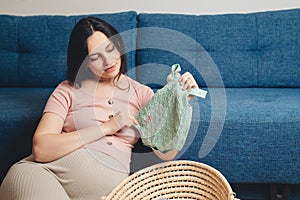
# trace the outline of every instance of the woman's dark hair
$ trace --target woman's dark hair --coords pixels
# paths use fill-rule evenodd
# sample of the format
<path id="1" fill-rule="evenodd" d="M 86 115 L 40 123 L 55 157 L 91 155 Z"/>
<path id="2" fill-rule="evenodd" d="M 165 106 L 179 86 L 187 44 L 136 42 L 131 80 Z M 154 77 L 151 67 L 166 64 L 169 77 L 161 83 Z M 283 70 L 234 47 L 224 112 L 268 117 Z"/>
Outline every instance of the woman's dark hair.
<path id="1" fill-rule="evenodd" d="M 125 48 L 122 38 L 116 29 L 110 24 L 102 19 L 90 16 L 90 17 L 83 18 L 76 24 L 71 33 L 68 47 L 67 68 L 67 80 L 72 84 L 76 84 L 81 85 L 81 81 L 87 79 L 94 77 L 93 73 L 87 68 L 85 66 L 81 67 L 85 62 L 85 58 L 86 59 L 88 55 L 88 51 L 87 40 L 95 31 L 99 31 L 106 35 L 114 44 L 116 48 L 117 48 L 121 55 L 121 66 L 120 71 L 115 78 L 116 79 L 120 78 L 121 73 L 126 73 L 127 69 L 127 61 L 126 57 Z M 80 73 L 80 75 L 77 74 Z"/>

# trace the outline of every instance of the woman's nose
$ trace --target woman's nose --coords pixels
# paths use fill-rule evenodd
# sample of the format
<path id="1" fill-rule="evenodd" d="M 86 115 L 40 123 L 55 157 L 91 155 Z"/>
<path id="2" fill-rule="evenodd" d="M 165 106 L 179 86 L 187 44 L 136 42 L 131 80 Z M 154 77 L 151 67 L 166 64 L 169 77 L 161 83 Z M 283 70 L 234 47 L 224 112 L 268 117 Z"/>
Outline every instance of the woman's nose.
<path id="1" fill-rule="evenodd" d="M 104 54 L 102 58 L 103 60 L 103 65 L 105 66 L 113 64 L 113 63 L 116 59 L 114 55 L 110 53 L 106 53 L 108 54 Z"/>

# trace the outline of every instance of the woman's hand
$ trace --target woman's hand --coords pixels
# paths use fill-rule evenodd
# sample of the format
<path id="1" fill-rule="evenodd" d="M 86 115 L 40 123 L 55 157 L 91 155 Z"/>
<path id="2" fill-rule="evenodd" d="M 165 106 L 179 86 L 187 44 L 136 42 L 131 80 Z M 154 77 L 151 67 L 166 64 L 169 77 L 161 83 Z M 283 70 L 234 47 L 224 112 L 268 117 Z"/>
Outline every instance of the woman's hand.
<path id="1" fill-rule="evenodd" d="M 197 83 L 191 73 L 187 72 L 183 73 L 179 79 L 180 85 L 181 85 L 183 90 L 188 90 L 192 88 L 199 88 L 199 87 Z M 193 97 L 193 95 L 189 95 L 188 98 L 189 102 Z"/>
<path id="2" fill-rule="evenodd" d="M 199 88 L 197 83 L 191 73 L 187 72 L 184 73 L 184 75 L 183 73 L 179 79 L 180 85 L 181 85 L 183 90 L 189 90 L 191 88 Z"/>
<path id="3" fill-rule="evenodd" d="M 138 124 L 137 120 L 132 116 L 125 112 L 121 112 L 119 111 L 107 122 L 112 125 L 111 129 L 112 128 L 114 133 L 118 131 L 124 127 L 129 127 L 135 124 L 135 125 Z"/>

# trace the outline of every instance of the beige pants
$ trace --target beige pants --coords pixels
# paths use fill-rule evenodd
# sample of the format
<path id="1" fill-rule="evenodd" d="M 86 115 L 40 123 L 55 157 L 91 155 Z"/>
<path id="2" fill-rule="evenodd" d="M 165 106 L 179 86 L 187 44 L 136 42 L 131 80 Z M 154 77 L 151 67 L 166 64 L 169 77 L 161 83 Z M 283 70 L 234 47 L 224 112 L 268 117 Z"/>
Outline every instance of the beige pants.
<path id="1" fill-rule="evenodd" d="M 106 195 L 124 179 L 128 176 L 128 173 L 122 165 L 111 157 L 102 153 L 93 150 L 79 149 L 55 161 L 47 163 L 37 163 L 33 161 L 32 156 L 30 156 L 13 165 L 10 169 L 3 181 L 0 190 L 0 200 L 71 200 L 96 200 Z"/>

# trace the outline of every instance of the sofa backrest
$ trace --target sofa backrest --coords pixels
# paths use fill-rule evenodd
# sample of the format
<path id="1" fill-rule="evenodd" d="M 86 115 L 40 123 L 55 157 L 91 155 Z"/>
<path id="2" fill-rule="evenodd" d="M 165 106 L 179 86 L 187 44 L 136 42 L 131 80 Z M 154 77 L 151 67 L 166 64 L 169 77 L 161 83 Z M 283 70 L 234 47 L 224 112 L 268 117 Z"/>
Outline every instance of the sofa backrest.
<path id="1" fill-rule="evenodd" d="M 164 73 L 163 78 L 168 71 L 167 66 L 171 66 L 174 63 L 181 63 L 183 71 L 189 71 L 194 75 L 201 86 L 218 87 L 300 87 L 300 39 L 300 9 L 293 9 L 291 10 L 273 11 L 245 14 L 203 15 L 204 16 L 173 14 L 152 14 L 142 13 L 138 15 L 138 20 L 137 61 L 137 78 L 142 82 L 150 85 L 159 87 L 165 84 L 165 79 L 158 76 L 157 71 Z"/>
<path id="2" fill-rule="evenodd" d="M 64 16 L 51 16 L 47 15 L 39 16 L 22 16 L 0 15 L 0 87 L 55 87 L 61 81 L 65 79 L 65 75 L 67 62 L 67 50 L 70 33 L 76 22 L 83 17 L 88 15 Z M 94 16 L 102 18 L 115 26 L 120 33 L 136 29 L 136 12 L 132 11 L 109 14 L 95 14 Z M 135 49 L 136 43 L 136 36 L 135 31 L 129 31 L 130 35 L 128 34 L 123 38 L 126 47 L 130 49 Z M 131 68 L 135 66 L 135 50 L 128 52 L 128 67 Z"/>
<path id="3" fill-rule="evenodd" d="M 174 63 L 180 63 L 184 72 L 189 70 L 195 77 L 200 86 L 221 87 L 300 87 L 299 71 L 300 55 L 300 43 L 299 39 L 300 21 L 300 8 L 291 10 L 273 11 L 243 14 L 205 15 L 201 16 L 177 14 L 150 14 L 142 13 L 138 14 L 134 11 L 94 15 L 106 20 L 115 26 L 122 35 L 127 49 L 129 75 L 154 88 L 159 88 L 163 86 L 170 67 Z M 0 15 L 0 76 L 0 87 L 54 87 L 65 78 L 67 55 L 67 45 L 72 28 L 79 19 L 88 15 L 58 16 L 59 15 L 25 16 Z"/>

